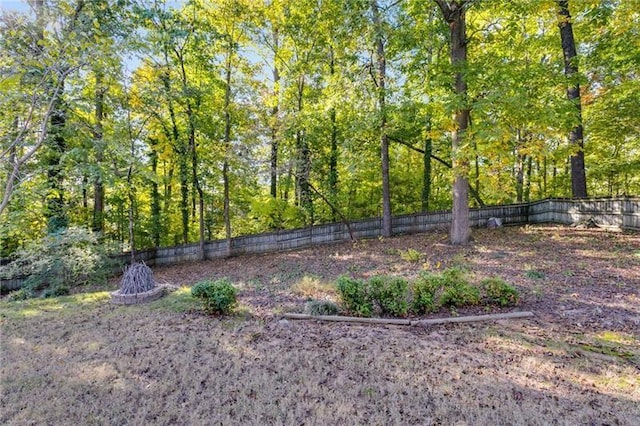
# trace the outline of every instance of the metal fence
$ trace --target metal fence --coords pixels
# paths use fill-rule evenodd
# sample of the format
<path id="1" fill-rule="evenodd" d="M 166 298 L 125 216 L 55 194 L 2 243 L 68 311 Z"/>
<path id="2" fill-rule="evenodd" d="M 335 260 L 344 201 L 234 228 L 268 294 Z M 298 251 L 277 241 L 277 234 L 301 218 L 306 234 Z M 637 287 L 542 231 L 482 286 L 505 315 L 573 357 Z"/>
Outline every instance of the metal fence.
<path id="1" fill-rule="evenodd" d="M 488 219 L 492 217 L 501 218 L 503 225 L 519 225 L 539 223 L 577 224 L 591 219 L 600 226 L 622 229 L 640 230 L 640 198 L 635 197 L 588 199 L 548 199 L 535 202 L 470 209 L 470 224 L 474 227 L 481 227 L 486 225 Z M 382 218 L 373 218 L 353 221 L 348 226 L 344 223 L 334 223 L 307 227 L 303 228 L 236 237 L 231 240 L 231 252 L 228 253 L 226 240 L 209 241 L 205 245 L 206 258 L 221 258 L 229 255 L 254 254 L 283 251 L 317 245 L 351 240 L 351 236 L 356 239 L 376 238 L 382 234 Z M 433 212 L 396 216 L 392 217 L 392 230 L 395 235 L 426 232 L 436 229 L 447 229 L 451 224 L 451 211 Z M 151 266 L 165 265 L 200 259 L 199 244 L 191 244 L 136 252 L 136 260 L 143 261 Z M 12 282 L 0 280 L 0 288 L 4 290 L 20 287 L 19 279 Z M 123 263 L 128 263 L 131 257 L 130 253 L 124 253 L 115 257 Z"/>

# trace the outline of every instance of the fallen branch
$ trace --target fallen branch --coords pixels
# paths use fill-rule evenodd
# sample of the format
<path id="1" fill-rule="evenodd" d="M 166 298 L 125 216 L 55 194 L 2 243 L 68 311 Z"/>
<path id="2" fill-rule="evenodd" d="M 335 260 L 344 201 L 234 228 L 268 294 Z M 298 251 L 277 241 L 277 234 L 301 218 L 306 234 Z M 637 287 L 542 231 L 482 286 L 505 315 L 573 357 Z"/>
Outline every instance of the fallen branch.
<path id="1" fill-rule="evenodd" d="M 457 317 L 441 318 L 411 321 L 411 326 L 426 326 L 430 325 L 452 323 L 473 322 L 506 319 L 519 318 L 532 317 L 533 313 L 529 311 L 525 311 L 521 312 L 515 312 L 499 314 L 495 314 L 472 316 Z"/>
<path id="2" fill-rule="evenodd" d="M 283 318 L 295 320 L 311 320 L 337 322 L 397 325 L 418 326 L 426 326 L 439 324 L 486 321 L 505 319 L 521 318 L 532 317 L 534 314 L 528 310 L 523 312 L 516 312 L 497 314 L 457 317 L 439 318 L 413 321 L 406 319 L 380 318 L 370 318 L 337 316 L 317 316 L 305 314 L 289 313 L 283 314 Z"/>
<path id="3" fill-rule="evenodd" d="M 313 320 L 337 322 L 351 322 L 356 323 L 379 324 L 406 325 L 411 325 L 411 321 L 407 319 L 372 318 L 358 317 L 334 316 L 301 314 L 291 313 L 287 313 L 282 316 L 287 319 L 304 320 Z"/>

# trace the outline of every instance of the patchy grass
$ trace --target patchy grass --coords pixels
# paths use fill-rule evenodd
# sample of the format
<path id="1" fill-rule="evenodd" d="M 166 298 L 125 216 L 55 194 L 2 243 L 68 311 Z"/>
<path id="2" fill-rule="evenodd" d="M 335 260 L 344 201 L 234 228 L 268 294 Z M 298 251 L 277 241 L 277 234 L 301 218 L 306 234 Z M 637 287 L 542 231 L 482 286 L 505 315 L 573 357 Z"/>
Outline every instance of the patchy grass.
<path id="1" fill-rule="evenodd" d="M 640 261 L 634 254 L 640 250 L 640 236 L 551 227 L 530 227 L 475 232 L 476 246 L 453 248 L 443 243 L 444 234 L 431 234 L 336 245 L 279 254 L 195 263 L 153 271 L 160 280 L 185 286 L 148 305 L 116 306 L 109 303 L 107 291 L 25 302 L 0 302 L 0 389 L 0 424 L 570 424 L 637 424 L 640 417 Z M 307 299 L 334 295 L 333 278 L 354 269 L 363 278 L 393 271 L 411 280 L 425 265 L 401 260 L 394 248 L 425 252 L 425 263 L 443 268 L 463 264 L 477 279 L 498 276 L 515 285 L 524 297 L 519 308 L 536 312 L 534 319 L 439 326 L 430 328 L 386 327 L 287 321 L 279 319 L 278 312 L 302 309 Z M 206 316 L 192 297 L 188 285 L 202 279 L 228 276 L 238 286 L 240 305 L 234 314 L 224 317 Z M 526 265 L 534 265 L 545 273 L 545 281 L 526 278 Z M 612 264 L 608 250 L 614 243 L 621 246 L 616 264 Z"/>
<path id="2" fill-rule="evenodd" d="M 335 301 L 337 298 L 337 291 L 335 283 L 329 281 L 313 275 L 304 275 L 302 278 L 294 282 L 291 286 L 292 293 L 310 300 L 312 299 L 317 300 L 330 300 Z"/>

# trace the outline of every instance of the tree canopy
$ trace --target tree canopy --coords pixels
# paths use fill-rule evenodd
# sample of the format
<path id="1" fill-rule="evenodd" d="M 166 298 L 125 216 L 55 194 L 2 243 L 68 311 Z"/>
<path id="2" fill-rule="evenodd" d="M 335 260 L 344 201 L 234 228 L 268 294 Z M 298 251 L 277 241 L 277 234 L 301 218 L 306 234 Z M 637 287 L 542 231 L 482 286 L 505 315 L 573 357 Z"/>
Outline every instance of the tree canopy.
<path id="1" fill-rule="evenodd" d="M 47 233 L 72 225 L 90 228 L 127 249 L 157 247 L 349 219 L 452 208 L 457 194 L 471 207 L 575 195 L 575 160 L 582 155 L 588 195 L 611 196 L 640 194 L 640 14 L 631 2 L 615 0 L 571 1 L 278 0 L 91 0 L 31 0 L 29 11 L 3 10 L 0 16 L 0 162 L 0 255 L 5 256 Z M 564 35 L 570 23 L 576 55 L 566 56 Z M 463 14 L 465 31 L 459 32 L 455 14 Z"/>

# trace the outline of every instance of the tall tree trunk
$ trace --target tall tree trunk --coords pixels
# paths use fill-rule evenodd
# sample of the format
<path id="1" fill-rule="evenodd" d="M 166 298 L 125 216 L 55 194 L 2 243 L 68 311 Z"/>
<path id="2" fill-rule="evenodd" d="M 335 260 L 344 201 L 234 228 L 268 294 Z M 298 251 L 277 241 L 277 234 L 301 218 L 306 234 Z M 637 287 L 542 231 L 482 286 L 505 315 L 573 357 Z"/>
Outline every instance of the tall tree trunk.
<path id="1" fill-rule="evenodd" d="M 229 178 L 229 161 L 228 157 L 230 153 L 231 143 L 231 114 L 230 110 L 231 102 L 231 88 L 232 66 L 232 47 L 230 44 L 227 59 L 225 81 L 224 114 L 225 119 L 224 138 L 224 151 L 223 168 L 222 172 L 223 176 L 223 213 L 225 226 L 226 246 L 226 256 L 229 257 L 232 255 L 232 234 L 230 214 L 230 201 Z"/>
<path id="2" fill-rule="evenodd" d="M 524 202 L 529 203 L 530 201 L 531 188 L 532 166 L 533 161 L 531 155 L 528 155 L 526 159 L 526 183 L 524 189 Z"/>
<path id="3" fill-rule="evenodd" d="M 278 130 L 279 98 L 280 88 L 279 90 L 280 79 L 279 70 L 277 65 L 279 45 L 279 36 L 278 29 L 274 27 L 273 34 L 273 40 L 274 60 L 273 69 L 273 91 L 274 103 L 271 112 L 271 121 L 270 125 L 271 135 L 270 177 L 270 193 L 273 198 L 277 197 L 278 158 L 279 140 Z"/>
<path id="4" fill-rule="evenodd" d="M 66 142 L 64 133 L 66 124 L 66 105 L 60 96 L 56 101 L 50 118 L 49 129 L 49 133 L 46 144 L 46 155 L 47 177 L 48 185 L 46 215 L 48 232 L 53 233 L 67 227 L 68 221 L 67 214 L 65 209 L 64 186 L 64 178 L 61 161 L 66 148 Z"/>
<path id="5" fill-rule="evenodd" d="M 186 103 L 186 111 L 188 126 L 188 147 L 191 157 L 191 164 L 192 180 L 194 188 L 192 199 L 193 208 L 192 209 L 194 216 L 196 213 L 196 203 L 195 196 L 198 195 L 199 250 L 199 259 L 206 260 L 205 243 L 204 208 L 203 191 L 200 184 L 198 174 L 198 161 L 196 139 L 196 135 L 195 120 L 193 108 L 189 95 L 187 75 L 185 68 L 184 59 L 181 53 L 177 51 L 176 55 L 180 65 L 184 98 Z"/>
<path id="6" fill-rule="evenodd" d="M 309 183 L 311 167 L 310 160 L 310 151 L 304 130 L 298 122 L 298 128 L 296 132 L 297 165 L 295 175 L 297 184 L 296 187 L 299 203 L 306 213 L 308 222 L 312 225 L 314 218 L 311 191 Z M 305 79 L 304 75 L 300 75 L 298 79 L 297 108 L 298 115 L 301 116 L 304 106 L 304 97 Z"/>
<path id="7" fill-rule="evenodd" d="M 580 87 L 576 80 L 578 73 L 578 64 L 574 36 L 572 28 L 571 17 L 568 4 L 568 0 L 558 0 L 558 4 L 560 19 L 559 24 L 564 61 L 565 74 L 569 80 L 569 85 L 567 89 L 567 97 L 575 106 L 578 118 L 578 123 L 571 131 L 569 137 L 570 144 L 574 146 L 575 152 L 571 157 L 571 171 L 572 193 L 573 197 L 587 197 L 587 191 L 585 167 L 583 129 L 582 120 Z"/>
<path id="8" fill-rule="evenodd" d="M 516 140 L 515 145 L 513 151 L 513 155 L 515 159 L 514 169 L 514 173 L 516 192 L 516 202 L 520 204 L 523 200 L 524 178 L 524 165 L 525 155 L 520 153 L 522 149 L 523 144 L 523 140 L 521 130 L 517 128 L 516 133 Z"/>
<path id="9" fill-rule="evenodd" d="M 423 212 L 429 212 L 429 202 L 431 190 L 431 159 L 433 148 L 433 142 L 431 136 L 431 130 L 432 124 L 430 115 L 428 115 L 426 121 L 426 135 L 424 143 L 423 164 L 423 183 L 421 197 L 421 206 Z"/>
<path id="10" fill-rule="evenodd" d="M 335 205 L 338 197 L 338 172 L 337 168 L 338 154 L 338 131 L 335 106 L 330 109 L 331 134 L 330 138 L 331 140 L 330 147 L 329 170 L 328 185 L 329 183 L 329 197 L 332 203 Z M 330 46 L 330 75 L 332 80 L 335 74 L 335 58 L 333 46 Z M 337 220 L 335 210 L 332 210 L 332 218 L 334 222 Z"/>
<path id="11" fill-rule="evenodd" d="M 151 234 L 154 248 L 160 247 L 161 241 L 162 226 L 161 217 L 161 209 L 159 185 L 156 179 L 153 179 L 151 183 Z M 152 169 L 152 173 L 154 177 L 157 176 L 158 154 L 156 147 L 158 142 L 154 139 L 150 139 L 149 143 L 151 148 L 150 157 Z"/>
<path id="12" fill-rule="evenodd" d="M 188 166 L 186 156 L 186 149 L 179 136 L 179 132 L 171 94 L 169 69 L 167 69 L 162 77 L 163 86 L 167 96 L 167 103 L 171 124 L 170 140 L 174 151 L 178 159 L 178 171 L 180 182 L 180 192 L 181 196 L 180 203 L 180 207 L 182 222 L 182 243 L 188 244 L 189 226 L 189 211 Z M 169 68 L 169 60 L 165 51 L 165 62 Z"/>
<path id="13" fill-rule="evenodd" d="M 105 89 L 103 86 L 103 75 L 101 71 L 95 71 L 95 112 L 94 143 L 95 157 L 97 169 L 97 173 L 95 173 L 93 185 L 94 187 L 94 196 L 92 226 L 94 232 L 102 232 L 104 225 L 104 189 L 101 166 L 104 161 L 103 118 L 104 120 L 104 97 Z"/>
<path id="14" fill-rule="evenodd" d="M 466 105 L 467 86 L 464 68 L 466 67 L 467 53 L 465 7 L 468 1 L 452 1 L 448 3 L 444 0 L 435 0 L 443 12 L 444 17 L 450 28 L 450 55 L 452 66 L 456 70 L 455 83 L 455 90 L 459 99 L 458 104 L 463 105 L 456 110 L 454 116 L 456 127 L 452 134 L 452 170 L 454 175 L 452 219 L 450 238 L 452 244 L 465 244 L 470 240 L 471 232 L 469 221 L 469 203 L 468 196 L 469 192 L 468 171 L 468 159 L 464 158 L 462 150 L 464 135 L 469 123 L 469 109 Z"/>
<path id="15" fill-rule="evenodd" d="M 380 136 L 381 150 L 382 193 L 382 235 L 389 238 L 392 234 L 392 213 L 390 197 L 389 170 L 389 143 L 387 131 L 386 90 L 386 60 L 382 25 L 379 8 L 377 0 L 372 0 L 371 3 L 375 32 L 375 42 L 377 65 L 377 78 L 378 110 L 379 117 L 378 124 L 378 128 Z"/>

